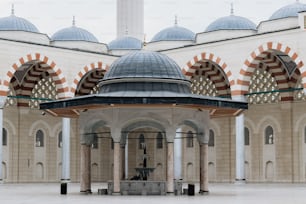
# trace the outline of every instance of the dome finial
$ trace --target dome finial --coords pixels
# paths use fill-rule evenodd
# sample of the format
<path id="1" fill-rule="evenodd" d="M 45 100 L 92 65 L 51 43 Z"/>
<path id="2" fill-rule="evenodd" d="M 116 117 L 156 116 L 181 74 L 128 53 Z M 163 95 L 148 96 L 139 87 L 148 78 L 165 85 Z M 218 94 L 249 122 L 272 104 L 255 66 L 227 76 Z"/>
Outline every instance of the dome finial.
<path id="1" fill-rule="evenodd" d="M 232 1 L 231 6 L 231 15 L 234 15 L 234 5 Z"/>
<path id="2" fill-rule="evenodd" d="M 174 25 L 177 26 L 178 24 L 178 18 L 176 14 L 175 17 L 175 21 Z"/>
<path id="3" fill-rule="evenodd" d="M 11 11 L 11 15 L 14 15 L 15 13 L 14 8 L 14 4 L 12 4 Z"/>
<path id="4" fill-rule="evenodd" d="M 75 26 L 76 24 L 75 16 L 73 16 L 72 26 Z"/>

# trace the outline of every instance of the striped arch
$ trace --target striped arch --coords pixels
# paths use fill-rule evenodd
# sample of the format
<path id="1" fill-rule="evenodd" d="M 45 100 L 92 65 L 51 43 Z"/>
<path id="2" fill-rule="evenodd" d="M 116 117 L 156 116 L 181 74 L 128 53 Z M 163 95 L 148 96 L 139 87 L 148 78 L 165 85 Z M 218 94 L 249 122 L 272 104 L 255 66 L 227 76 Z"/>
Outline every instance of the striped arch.
<path id="1" fill-rule="evenodd" d="M 60 68 L 57 67 L 55 62 L 51 60 L 46 56 L 44 56 L 39 53 L 34 53 L 36 54 L 29 54 L 24 57 L 21 58 L 15 63 L 10 67 L 3 81 L 2 82 L 0 89 L 0 96 L 7 96 L 11 80 L 14 76 L 15 72 L 23 65 L 30 62 L 35 62 L 45 66 L 42 66 L 49 74 L 52 78 L 56 85 L 57 93 L 59 98 L 66 98 L 70 97 L 69 92 L 69 88 L 65 77 Z M 34 87 L 36 81 L 30 79 L 32 76 L 37 77 L 37 74 L 39 74 L 35 72 L 40 70 L 35 70 L 29 78 L 29 79 L 26 80 L 30 87 Z"/>
<path id="2" fill-rule="evenodd" d="M 81 95 L 88 94 L 88 93 L 97 83 L 101 78 L 95 73 L 93 72 L 95 71 L 104 72 L 108 71 L 109 67 L 108 65 L 103 63 L 104 62 L 99 62 L 95 63 L 91 63 L 91 64 L 84 67 L 77 75 L 74 79 L 73 82 L 71 89 L 71 95 L 75 96 L 77 93 L 81 93 Z M 84 86 L 80 88 L 82 80 L 86 80 L 83 82 Z M 91 76 L 88 75 L 90 74 Z"/>
<path id="3" fill-rule="evenodd" d="M 211 62 L 219 67 L 217 71 L 215 70 L 208 70 L 207 73 L 210 78 L 211 81 L 215 84 L 216 88 L 220 94 L 221 95 L 226 95 L 231 93 L 226 93 L 227 89 L 234 85 L 235 81 L 232 75 L 232 73 L 225 62 L 219 57 L 211 53 L 204 52 L 199 55 L 193 57 L 193 59 L 189 61 L 183 69 L 183 74 L 189 79 L 193 78 L 192 77 L 197 71 L 201 66 L 202 63 L 206 61 L 210 61 Z M 221 72 L 225 72 L 222 75 Z M 226 79 L 227 81 L 228 79 L 228 85 L 227 83 Z M 224 79 L 224 77 L 228 77 Z M 227 76 L 222 76 L 225 75 Z"/>
<path id="4" fill-rule="evenodd" d="M 269 66 L 270 72 L 275 79 L 278 85 L 280 90 L 289 88 L 289 82 L 288 77 L 289 77 L 282 67 L 280 60 L 271 53 L 277 51 L 289 56 L 293 62 L 297 65 L 297 68 L 291 77 L 291 82 L 296 82 L 300 74 L 303 78 L 302 82 L 305 89 L 306 87 L 306 69 L 304 66 L 304 64 L 296 52 L 295 52 L 289 47 L 280 43 L 274 42 L 269 42 L 260 46 L 254 51 L 250 55 L 244 63 L 240 71 L 239 76 L 237 80 L 237 85 L 233 91 L 232 90 L 232 95 L 235 96 L 243 95 L 248 93 L 251 77 L 253 73 L 258 66 L 261 66 L 260 63 L 263 62 Z M 282 100 L 286 100 L 286 96 L 286 95 L 282 96 Z M 288 97 L 292 98 L 292 96 L 287 96 Z"/>

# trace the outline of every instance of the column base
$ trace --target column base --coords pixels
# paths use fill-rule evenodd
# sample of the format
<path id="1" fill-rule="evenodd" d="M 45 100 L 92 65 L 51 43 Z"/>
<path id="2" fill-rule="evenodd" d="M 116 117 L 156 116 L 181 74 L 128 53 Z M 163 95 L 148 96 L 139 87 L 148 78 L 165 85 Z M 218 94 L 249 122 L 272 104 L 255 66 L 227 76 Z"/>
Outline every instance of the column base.
<path id="1" fill-rule="evenodd" d="M 201 195 L 208 195 L 209 193 L 209 191 L 200 190 L 199 193 Z"/>
<path id="2" fill-rule="evenodd" d="M 113 192 L 112 195 L 115 196 L 120 196 L 122 194 L 119 192 Z"/>
<path id="3" fill-rule="evenodd" d="M 91 189 L 87 189 L 89 190 L 84 190 L 80 191 L 81 193 L 86 194 L 92 194 L 92 193 Z"/>
<path id="4" fill-rule="evenodd" d="M 236 179 L 235 182 L 235 184 L 246 184 L 246 180 L 244 179 Z"/>
<path id="5" fill-rule="evenodd" d="M 167 192 L 166 195 L 170 195 L 168 196 L 173 195 L 174 195 L 174 192 Z"/>

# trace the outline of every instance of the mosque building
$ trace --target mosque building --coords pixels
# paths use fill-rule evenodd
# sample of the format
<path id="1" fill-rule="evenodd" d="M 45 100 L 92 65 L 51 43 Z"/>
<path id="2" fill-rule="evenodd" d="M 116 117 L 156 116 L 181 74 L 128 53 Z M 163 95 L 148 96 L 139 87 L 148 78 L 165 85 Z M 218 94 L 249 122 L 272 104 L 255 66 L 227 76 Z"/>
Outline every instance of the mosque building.
<path id="1" fill-rule="evenodd" d="M 0 145 L 0 178 L 4 183 L 31 182 L 55 182 L 64 181 L 81 182 L 81 191 L 90 191 L 90 182 L 106 182 L 116 177 L 113 188 L 118 190 L 118 181 L 132 179 L 137 173 L 136 169 L 144 166 L 143 154 L 145 143 L 147 157 L 146 164 L 155 169 L 145 178 L 149 181 L 166 181 L 166 188 L 175 190 L 168 178 L 190 183 L 206 182 L 289 182 L 297 183 L 306 181 L 306 114 L 303 107 L 306 103 L 306 68 L 304 64 L 306 55 L 306 4 L 296 1 L 277 10 L 266 20 L 257 25 L 245 17 L 235 15 L 233 8 L 228 16 L 221 16 L 199 34 L 179 25 L 176 17 L 174 24 L 160 31 L 148 42 L 144 42 L 143 0 L 117 0 L 117 37 L 108 44 L 99 42 L 93 34 L 78 26 L 74 18 L 72 25 L 57 31 L 51 36 L 42 33 L 29 21 L 16 15 L 13 8 L 10 16 L 0 18 L 0 123 L 2 130 L 2 139 Z M 123 132 L 115 132 L 125 138 L 124 143 L 111 134 L 113 127 L 120 127 Z M 207 177 L 203 180 L 201 170 L 207 167 Z M 145 69 L 139 69 L 137 62 L 142 62 Z M 169 157 L 169 147 L 173 150 L 173 158 Z M 169 174 L 169 160 L 174 167 Z M 203 142 L 200 136 L 203 132 L 206 136 Z M 207 150 L 203 149 L 201 144 L 207 144 Z M 138 96 L 145 97 L 140 101 L 136 100 Z M 132 121 L 126 126 L 122 125 L 127 121 Z M 206 150 L 206 159 L 201 157 Z M 142 112 L 148 106 L 150 111 Z M 120 155 L 120 161 L 115 155 Z M 150 122 L 145 121 L 150 117 Z"/>

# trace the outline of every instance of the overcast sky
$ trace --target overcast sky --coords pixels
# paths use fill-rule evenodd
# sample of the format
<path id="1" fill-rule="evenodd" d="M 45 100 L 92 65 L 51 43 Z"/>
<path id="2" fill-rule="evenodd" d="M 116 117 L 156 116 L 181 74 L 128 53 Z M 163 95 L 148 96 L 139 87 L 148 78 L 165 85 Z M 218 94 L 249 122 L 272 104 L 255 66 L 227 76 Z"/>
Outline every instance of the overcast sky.
<path id="1" fill-rule="evenodd" d="M 116 38 L 116 0 L 0 0 L 0 17 L 4 17 L 10 15 L 11 11 L 11 5 L 15 4 L 15 15 L 26 19 L 33 23 L 40 31 L 41 33 L 45 33 L 51 36 L 58 30 L 72 25 L 72 16 L 76 16 L 76 25 L 85 29 L 91 32 L 98 38 L 100 42 L 107 43 Z M 174 25 L 174 16 L 178 15 L 178 24 L 191 30 L 196 33 L 203 32 L 210 23 L 220 17 L 227 16 L 230 14 L 230 3 L 234 2 L 234 11 L 235 15 L 243 16 L 251 20 L 256 24 L 267 19 L 279 8 L 295 2 L 297 0 L 144 0 L 145 4 L 145 27 L 146 41 L 148 41 L 158 32 L 162 29 Z M 300 0 L 301 3 L 306 3 L 306 0 Z"/>

